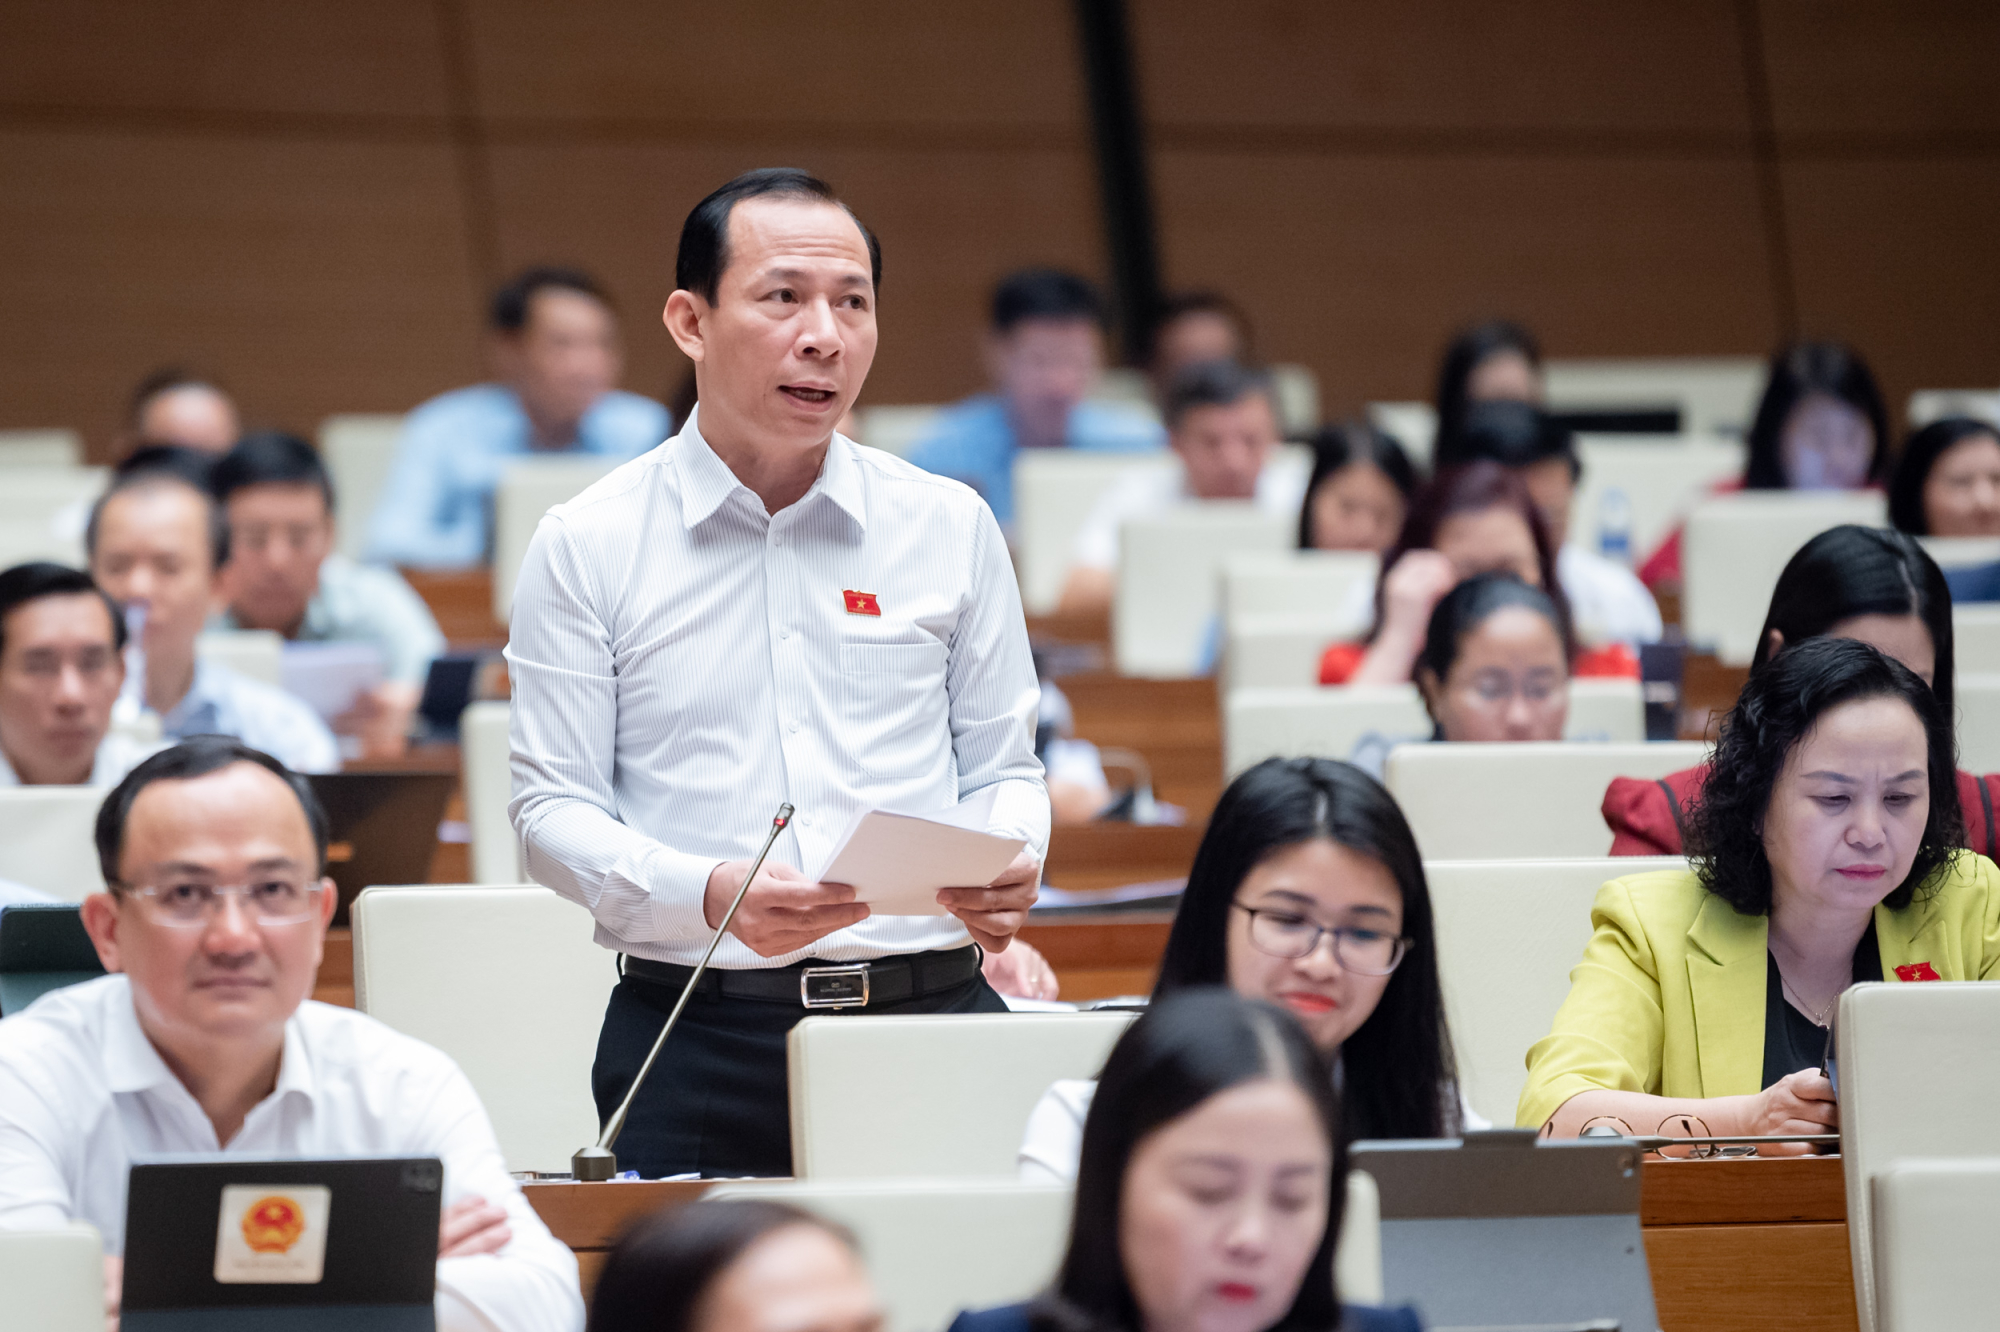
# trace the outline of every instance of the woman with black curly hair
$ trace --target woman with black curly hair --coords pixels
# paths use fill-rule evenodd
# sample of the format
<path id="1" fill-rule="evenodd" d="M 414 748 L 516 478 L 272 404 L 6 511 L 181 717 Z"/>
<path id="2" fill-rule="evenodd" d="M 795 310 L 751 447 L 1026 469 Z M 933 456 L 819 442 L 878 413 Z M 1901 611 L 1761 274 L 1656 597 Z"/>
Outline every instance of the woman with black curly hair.
<path id="1" fill-rule="evenodd" d="M 1550 1035 L 1532 1047 L 1517 1122 L 1566 1137 L 1599 1123 L 1627 1132 L 1680 1136 L 1820 1133 L 1838 1126 L 1833 1090 L 1820 1071 L 1835 1003 L 1849 984 L 1865 980 L 1982 980 L 2000 978 L 2000 872 L 1989 859 L 1964 849 L 1950 716 L 1931 687 L 1905 666 L 1865 643 L 1826 636 L 1791 646 L 1754 675 L 1723 724 L 1711 772 L 1689 819 L 1687 842 L 1693 868 L 1627 876 L 1603 885 L 1592 908 L 1594 932 Z"/>

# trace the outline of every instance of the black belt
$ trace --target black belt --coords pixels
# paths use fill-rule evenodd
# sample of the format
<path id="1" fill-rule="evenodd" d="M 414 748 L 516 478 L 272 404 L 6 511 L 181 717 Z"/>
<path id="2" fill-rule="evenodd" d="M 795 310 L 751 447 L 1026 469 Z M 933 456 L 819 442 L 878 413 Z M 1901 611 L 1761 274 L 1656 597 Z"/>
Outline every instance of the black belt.
<path id="1" fill-rule="evenodd" d="M 961 986 L 980 974 L 981 950 L 973 943 L 957 949 L 900 955 L 847 964 L 806 961 L 777 969 L 708 969 L 703 975 L 696 992 L 707 997 L 725 997 L 791 1004 L 808 1009 L 838 1009 L 892 1004 Z M 692 967 L 621 955 L 623 976 L 682 990 L 694 972 Z"/>

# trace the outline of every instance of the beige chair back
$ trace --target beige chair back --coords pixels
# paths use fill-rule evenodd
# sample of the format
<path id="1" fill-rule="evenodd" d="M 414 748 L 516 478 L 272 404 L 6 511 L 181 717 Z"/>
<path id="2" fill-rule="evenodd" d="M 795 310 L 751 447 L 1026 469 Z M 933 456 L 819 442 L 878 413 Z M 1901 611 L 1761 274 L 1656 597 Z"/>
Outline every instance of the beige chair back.
<path id="1" fill-rule="evenodd" d="M 1878 491 L 1840 492 L 1748 491 L 1708 499 L 1696 507 L 1688 520 L 1683 539 L 1683 624 L 1689 643 L 1698 649 L 1711 648 L 1725 664 L 1746 665 L 1751 661 L 1777 579 L 1788 560 L 1813 536 L 1844 523 L 1878 527 L 1886 522 L 1886 498 Z"/>
<path id="2" fill-rule="evenodd" d="M 0 877 L 48 894 L 63 901 L 76 902 L 104 888 L 94 841 L 95 820 L 107 790 L 85 786 L 29 786 L 0 788 L 0 846 L 6 849 L 0 860 Z"/>
<path id="3" fill-rule="evenodd" d="M 1218 501 L 1183 505 L 1161 514 L 1130 520 L 1122 528 L 1112 616 L 1113 656 L 1120 673 L 1153 678 L 1186 678 L 1197 674 L 1206 637 L 1219 629 L 1221 569 L 1230 557 L 1251 553 L 1277 554 L 1290 548 L 1296 539 L 1296 515 L 1272 515 L 1248 501 Z M 1272 467 L 1291 460 L 1273 459 Z"/>
<path id="4" fill-rule="evenodd" d="M 1061 449 L 1037 449 L 1018 452 L 1013 465 L 1015 515 L 1013 532 L 1017 569 L 1025 610 L 1030 615 L 1055 611 L 1073 559 L 1079 533 L 1096 503 L 1120 478 L 1132 471 L 1172 471 L 1172 455 L 1165 452 L 1133 454 L 1092 453 Z"/>
<path id="5" fill-rule="evenodd" d="M 32 467 L 37 468 L 76 468 L 83 464 L 82 438 L 75 430 L 60 428 L 0 430 L 0 468 Z"/>
<path id="6" fill-rule="evenodd" d="M 473 881 L 483 884 L 517 884 L 527 880 L 519 839 L 512 826 L 508 810 L 511 797 L 510 739 L 510 704 L 491 700 L 471 703 L 461 715 L 460 730 L 462 786 L 470 828 Z"/>
<path id="7" fill-rule="evenodd" d="M 573 1152 L 595 1140 L 598 1127 L 590 1080 L 597 1037 L 617 974 L 614 953 L 593 942 L 594 923 L 585 909 L 538 887 L 428 886 L 367 887 L 352 906 L 356 1007 L 389 1025 L 438 1048 L 455 1060 L 480 1095 L 510 1170 L 567 1171 Z"/>
<path id="8" fill-rule="evenodd" d="M 1742 439 L 1747 433 L 1767 375 L 1765 362 L 1758 357 L 1555 358 L 1544 362 L 1543 374 L 1548 404 L 1555 411 L 1673 408 L 1681 413 L 1680 429 L 1684 434 Z"/>
<path id="9" fill-rule="evenodd" d="M 898 404 L 856 408 L 857 443 L 903 457 L 925 436 L 944 407 L 934 404 L 902 405 Z"/>
<path id="10" fill-rule="evenodd" d="M 1662 436 L 1584 435 L 1576 440 L 1582 471 L 1570 508 L 1569 540 L 1592 550 L 1599 548 L 1608 493 L 1622 492 L 1628 513 L 1630 558 L 1634 564 L 1646 558 L 1719 483 L 1738 478 L 1743 472 L 1747 450 L 1741 442 L 1702 435 Z M 1577 626 L 1588 642 L 1596 639 L 1590 626 Z"/>
<path id="11" fill-rule="evenodd" d="M 1975 674 L 2000 673 L 2000 603 L 1975 603 L 1953 607 L 1954 666 L 1957 677 Z"/>
<path id="12" fill-rule="evenodd" d="M 1961 769 L 1981 775 L 2000 771 L 2000 670 L 1957 674 L 1954 684 L 1957 719 L 1958 762 Z"/>
<path id="13" fill-rule="evenodd" d="M 574 498 L 621 464 L 622 459 L 573 454 L 515 460 L 502 469 L 494 497 L 493 558 L 493 611 L 496 621 L 505 625 L 510 620 L 512 598 L 521 564 L 537 527 L 550 508 Z"/>
<path id="14" fill-rule="evenodd" d="M 1877 1327 L 1880 1332 L 1931 1332 L 1935 1329 L 1981 1327 L 1994 1322 L 1993 1291 L 1987 1265 L 2000 1248 L 2000 1157 L 1991 1156 L 1907 1162 L 1882 1171 L 1872 1179 L 1873 1253 Z"/>
<path id="15" fill-rule="evenodd" d="M 98 1232 L 87 1224 L 78 1222 L 52 1229 L 0 1231 L 0 1322 L 0 1326 L 25 1332 L 105 1332 L 103 1247 Z"/>
<path id="16" fill-rule="evenodd" d="M 319 426 L 318 447 L 335 491 L 338 523 L 337 545 L 341 553 L 355 560 L 364 559 L 375 510 L 393 468 L 405 421 L 401 414 L 349 414 L 329 415 Z"/>
<path id="17" fill-rule="evenodd" d="M 204 632 L 196 638 L 197 659 L 214 663 L 254 680 L 276 687 L 283 687 L 284 638 L 276 632 L 267 630 L 214 630 Z"/>

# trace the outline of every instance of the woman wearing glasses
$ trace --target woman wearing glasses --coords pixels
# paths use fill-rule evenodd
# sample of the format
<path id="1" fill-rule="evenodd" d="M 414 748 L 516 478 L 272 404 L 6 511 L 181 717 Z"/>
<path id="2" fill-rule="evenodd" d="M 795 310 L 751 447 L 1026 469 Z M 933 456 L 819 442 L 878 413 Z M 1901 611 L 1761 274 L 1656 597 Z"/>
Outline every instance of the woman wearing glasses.
<path id="1" fill-rule="evenodd" d="M 1346 1128 L 1350 1138 L 1439 1137 L 1486 1124 L 1461 1103 L 1440 989 L 1429 896 L 1417 847 L 1398 806 L 1381 786 L 1350 765 L 1319 759 L 1272 759 L 1247 770 L 1223 793 L 1197 853 L 1162 962 L 1154 999 L 1196 986 L 1226 985 L 1240 995 L 1276 1004 L 1294 1014 L 1340 1081 Z M 1096 1083 L 1071 1079 L 1053 1084 L 1030 1116 L 1019 1160 L 1024 1180 L 1074 1179 L 1083 1126 Z"/>
<path id="2" fill-rule="evenodd" d="M 1832 1087 L 1821 1072 L 1833 1013 L 1843 990 L 1859 981 L 1985 980 L 2000 977 L 2000 873 L 1986 857 L 1964 850 L 1950 716 L 1931 687 L 1904 665 L 1862 641 L 1822 636 L 1786 649 L 1753 675 L 1721 730 L 1712 769 L 1689 820 L 1686 843 L 1695 868 L 1633 875 L 1604 884 L 1592 909 L 1594 932 L 1551 1033 L 1532 1048 L 1517 1122 L 1567 1137 L 1599 1123 L 1626 1133 L 1707 1136 L 1826 1133 L 1839 1125 Z"/>

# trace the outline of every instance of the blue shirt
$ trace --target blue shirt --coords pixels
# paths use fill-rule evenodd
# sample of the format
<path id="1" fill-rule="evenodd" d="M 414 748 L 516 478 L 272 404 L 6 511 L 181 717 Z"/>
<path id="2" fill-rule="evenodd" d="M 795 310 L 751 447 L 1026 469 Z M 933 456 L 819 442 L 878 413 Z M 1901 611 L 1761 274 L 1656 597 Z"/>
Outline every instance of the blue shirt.
<path id="1" fill-rule="evenodd" d="M 276 687 L 245 676 L 216 663 L 197 660 L 193 682 L 188 693 L 161 718 L 162 734 L 172 742 L 206 734 L 230 736 L 273 756 L 298 773 L 338 772 L 342 764 L 337 740 L 320 717 L 306 703 Z"/>
<path id="2" fill-rule="evenodd" d="M 943 411 L 930 431 L 908 452 L 908 461 L 928 471 L 964 482 L 984 497 L 1002 526 L 1013 523 L 1013 462 L 1019 447 L 1001 399 L 991 394 L 973 397 Z M 1165 431 L 1140 409 L 1086 401 L 1073 410 L 1067 428 L 1066 447 L 1091 452 L 1133 453 L 1157 450 L 1165 445 Z"/>
<path id="3" fill-rule="evenodd" d="M 533 454 L 531 425 L 515 391 L 500 384 L 484 384 L 446 393 L 419 406 L 407 416 L 396 458 L 372 520 L 367 557 L 370 561 L 437 569 L 473 567 L 485 560 L 490 552 L 493 494 L 502 469 L 510 461 Z M 580 420 L 574 452 L 628 460 L 658 445 L 671 433 L 669 415 L 659 403 L 634 394 L 613 390 L 598 400 Z"/>

